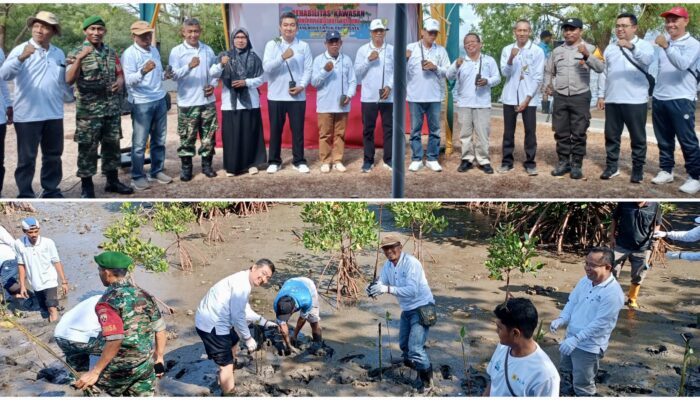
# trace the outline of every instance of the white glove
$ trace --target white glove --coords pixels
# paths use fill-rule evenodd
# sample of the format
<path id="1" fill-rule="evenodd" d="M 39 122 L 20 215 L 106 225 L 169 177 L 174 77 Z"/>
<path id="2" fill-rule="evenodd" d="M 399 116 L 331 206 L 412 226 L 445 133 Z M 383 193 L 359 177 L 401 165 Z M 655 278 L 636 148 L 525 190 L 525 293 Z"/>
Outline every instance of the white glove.
<path id="1" fill-rule="evenodd" d="M 565 341 L 560 344 L 560 353 L 566 356 L 569 356 L 575 350 L 577 343 L 578 345 L 578 340 L 577 338 L 572 336 L 572 337 L 567 338 Z"/>
<path id="2" fill-rule="evenodd" d="M 558 329 L 559 328 L 565 324 L 565 322 L 563 318 L 558 318 L 554 320 L 553 320 L 550 325 L 550 332 L 555 335 Z"/>
<path id="3" fill-rule="evenodd" d="M 257 348 L 257 343 L 254 338 L 250 337 L 251 338 L 246 339 L 245 343 L 247 348 L 249 352 L 254 352 Z"/>
<path id="4" fill-rule="evenodd" d="M 273 327 L 277 329 L 279 329 L 279 325 L 275 322 L 271 321 L 268 320 L 264 326 L 264 328 Z"/>
<path id="5" fill-rule="evenodd" d="M 380 284 L 378 283 L 373 285 L 369 288 L 370 290 L 370 295 L 371 297 L 375 297 L 388 292 L 388 286 L 386 285 Z"/>
<path id="6" fill-rule="evenodd" d="M 667 237 L 667 232 L 665 231 L 655 231 L 653 234 L 653 238 L 663 238 Z"/>
<path id="7" fill-rule="evenodd" d="M 679 251 L 677 252 L 666 252 L 665 254 L 667 259 L 671 259 L 676 260 L 681 259 L 681 252 Z"/>

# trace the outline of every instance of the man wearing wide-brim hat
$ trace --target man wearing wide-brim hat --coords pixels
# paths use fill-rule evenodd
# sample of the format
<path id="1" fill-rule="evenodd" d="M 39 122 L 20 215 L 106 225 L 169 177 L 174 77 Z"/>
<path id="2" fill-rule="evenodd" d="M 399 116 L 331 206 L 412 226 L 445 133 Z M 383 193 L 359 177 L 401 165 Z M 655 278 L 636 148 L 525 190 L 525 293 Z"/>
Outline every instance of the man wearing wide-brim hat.
<path id="1" fill-rule="evenodd" d="M 58 18 L 51 12 L 41 11 L 36 15 L 27 19 L 27 25 L 31 32 L 32 38 L 14 48 L 0 69 L 0 80 L 14 80 L 14 121 L 17 134 L 17 168 L 15 172 L 15 178 L 20 198 L 36 198 L 32 185 L 39 145 L 42 152 L 41 184 L 43 191 L 42 197 L 49 198 L 63 197 L 58 186 L 62 179 L 63 127 L 63 100 L 68 88 L 65 81 L 65 54 L 61 49 L 52 45 L 51 40 L 54 35 L 60 35 L 61 29 Z"/>
<path id="2" fill-rule="evenodd" d="M 76 84 L 76 130 L 74 139 L 78 144 L 77 175 L 81 180 L 81 198 L 95 198 L 93 177 L 97 172 L 98 148 L 100 151 L 101 167 L 108 181 L 104 191 L 122 194 L 132 194 L 133 189 L 121 183 L 118 178 L 118 170 L 121 164 L 120 140 L 122 135 L 121 124 L 121 115 L 122 97 L 118 94 L 123 90 L 124 80 L 121 64 L 115 50 L 104 44 L 104 38 L 107 32 L 104 19 L 97 15 L 91 15 L 83 21 L 82 28 L 86 36 L 84 41 L 70 51 L 67 57 L 70 64 L 66 72 L 66 80 L 68 84 Z"/>
<path id="3" fill-rule="evenodd" d="M 127 277 L 128 270 L 134 261 L 122 252 L 106 251 L 94 257 L 101 281 L 107 288 L 95 308 L 105 341 L 104 347 L 99 360 L 91 370 L 81 376 L 74 385 L 80 389 L 95 385 L 110 396 L 153 396 L 156 376 L 161 376 L 164 371 L 163 362 L 166 340 L 165 323 L 153 298 L 141 288 L 133 285 Z M 152 346 L 155 337 L 155 353 Z"/>
<path id="4" fill-rule="evenodd" d="M 381 247 L 387 259 L 377 280 L 369 285 L 366 293 L 373 298 L 386 293 L 394 295 L 397 299 L 402 312 L 400 318 L 399 343 L 405 365 L 417 369 L 418 377 L 413 385 L 420 392 L 432 385 L 432 379 L 433 371 L 431 362 L 425 349 L 425 344 L 430 326 L 435 325 L 435 302 L 421 263 L 414 257 L 403 252 L 400 238 L 390 233 L 381 240 Z"/>

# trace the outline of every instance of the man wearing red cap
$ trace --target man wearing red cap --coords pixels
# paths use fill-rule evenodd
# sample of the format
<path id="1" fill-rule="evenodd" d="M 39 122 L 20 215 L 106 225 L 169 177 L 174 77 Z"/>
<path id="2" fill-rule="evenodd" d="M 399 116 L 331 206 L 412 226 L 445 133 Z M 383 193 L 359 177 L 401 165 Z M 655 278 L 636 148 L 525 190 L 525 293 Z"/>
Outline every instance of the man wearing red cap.
<path id="1" fill-rule="evenodd" d="M 658 36 L 655 41 L 660 48 L 658 60 L 658 72 L 652 105 L 652 119 L 659 150 L 659 173 L 651 182 L 657 184 L 671 183 L 674 179 L 673 170 L 675 164 L 674 155 L 676 138 L 680 144 L 683 153 L 688 179 L 678 190 L 691 194 L 700 192 L 700 146 L 695 131 L 695 105 L 698 80 L 698 73 L 695 68 L 700 48 L 700 43 L 686 32 L 689 17 L 686 9 L 682 7 L 674 7 L 659 15 L 665 19 L 665 33 Z"/>

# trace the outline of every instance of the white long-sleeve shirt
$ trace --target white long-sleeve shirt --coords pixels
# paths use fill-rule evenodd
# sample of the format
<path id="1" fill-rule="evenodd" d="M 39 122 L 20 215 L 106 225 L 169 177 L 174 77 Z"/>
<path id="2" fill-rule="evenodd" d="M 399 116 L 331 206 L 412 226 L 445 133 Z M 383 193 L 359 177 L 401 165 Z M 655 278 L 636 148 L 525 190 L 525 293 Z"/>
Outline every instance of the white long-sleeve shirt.
<path id="1" fill-rule="evenodd" d="M 4 81 L 14 80 L 14 121 L 22 123 L 58 119 L 62 119 L 64 115 L 63 105 L 68 89 L 65 79 L 65 53 L 57 47 L 50 45 L 47 51 L 32 39 L 15 47 L 10 53 L 0 69 L 0 79 Z M 29 43 L 37 50 L 23 62 L 19 62 L 19 57 Z"/>
<path id="2" fill-rule="evenodd" d="M 650 43 L 635 37 L 630 41 L 634 46 L 634 50 L 624 49 L 615 44 L 608 45 L 604 52 L 605 70 L 598 78 L 598 98 L 604 98 L 605 103 L 624 104 L 645 104 L 648 100 L 648 82 L 646 76 L 623 55 L 622 51 L 644 70 L 648 71 L 655 58 L 654 49 Z"/>
<path id="3" fill-rule="evenodd" d="M 575 337 L 579 340 L 576 347 L 587 352 L 598 354 L 607 349 L 610 336 L 616 324 L 620 310 L 624 305 L 624 295 L 619 283 L 612 274 L 609 278 L 594 287 L 591 280 L 586 276 L 581 279 L 569 296 L 569 300 L 562 311 L 560 317 L 568 323 L 566 338 Z"/>
<path id="4" fill-rule="evenodd" d="M 163 74 L 163 69 L 158 50 L 154 47 L 150 46 L 149 50 L 144 49 L 134 43 L 134 44 L 125 50 L 121 60 L 125 78 L 126 87 L 128 95 L 128 101 L 134 104 L 144 104 L 163 99 L 166 94 L 162 86 Z M 156 67 L 148 73 L 142 76 L 141 70 L 149 60 L 154 60 Z"/>
<path id="5" fill-rule="evenodd" d="M 260 108 L 260 96 L 257 88 L 263 85 L 265 81 L 265 77 L 264 73 L 257 77 L 245 79 L 246 84 L 246 88 L 250 97 L 251 103 L 251 109 Z M 222 85 L 221 104 L 221 111 L 229 111 L 233 110 L 231 103 L 231 93 L 228 87 Z M 223 69 L 220 63 L 217 63 L 211 66 L 210 73 L 213 78 L 218 78 L 222 75 Z M 239 99 L 237 99 L 236 111 L 244 109 L 243 105 Z"/>
<path id="6" fill-rule="evenodd" d="M 7 117 L 6 112 L 7 108 L 12 107 L 12 100 L 5 80 L 0 80 L 0 124 L 4 124 L 7 123 Z M 0 67 L 4 63 L 5 59 L 4 51 L 0 48 Z"/>
<path id="7" fill-rule="evenodd" d="M 248 301 L 252 287 L 249 280 L 250 270 L 243 270 L 221 280 L 212 287 L 201 301 L 195 315 L 195 327 L 209 334 L 214 328 L 217 335 L 227 335 L 233 327 L 239 337 L 246 340 L 252 336 L 247 325 L 252 322 L 263 324 L 268 321 L 251 309 Z"/>
<path id="8" fill-rule="evenodd" d="M 96 313 L 95 308 L 102 296 L 101 294 L 85 299 L 63 315 L 56 326 L 54 332 L 54 337 L 59 338 L 78 343 L 88 343 L 91 338 L 97 338 L 100 334 L 102 329 Z"/>
<path id="9" fill-rule="evenodd" d="M 11 234 L 2 226 L 0 226 L 0 265 L 6 261 L 16 259 L 15 246 L 15 240 Z"/>
<path id="10" fill-rule="evenodd" d="M 354 66 L 357 80 L 362 87 L 361 96 L 361 102 L 374 103 L 393 103 L 394 56 L 394 46 L 386 43 L 381 47 L 377 48 L 370 42 L 359 48 L 356 54 Z M 387 86 L 392 89 L 387 99 L 379 100 L 379 90 Z M 377 51 L 379 55 L 377 60 L 370 62 L 368 58 L 372 51 Z"/>
<path id="11" fill-rule="evenodd" d="M 500 62 L 501 72 L 506 81 L 502 93 L 502 103 L 506 105 L 517 106 L 525 100 L 527 96 L 535 97 L 542 84 L 544 71 L 545 61 L 544 52 L 539 46 L 533 45 L 532 41 L 528 40 L 524 47 L 523 46 L 513 60 L 512 65 L 507 64 L 509 58 L 513 47 L 517 45 L 516 42 L 507 46 L 502 50 Z"/>
<path id="12" fill-rule="evenodd" d="M 473 60 L 467 56 L 461 66 L 457 69 L 456 61 L 448 68 L 446 76 L 451 80 L 457 80 L 453 90 L 453 94 L 457 107 L 478 108 L 491 108 L 491 88 L 499 84 L 501 80 L 501 78 L 498 66 L 493 58 L 485 54 L 481 54 L 477 60 Z M 481 78 L 487 80 L 487 85 L 482 87 L 477 87 L 475 83 L 476 77 L 480 72 Z"/>
<path id="13" fill-rule="evenodd" d="M 696 101 L 697 91 L 697 82 L 695 78 L 688 70 L 696 65 L 700 48 L 700 43 L 688 33 L 676 40 L 673 40 L 666 34 L 669 45 L 665 50 L 660 49 L 658 59 L 658 72 L 653 97 L 659 100 L 665 100 L 686 99 L 692 101 Z"/>
<path id="14" fill-rule="evenodd" d="M 344 106 L 340 107 L 340 97 L 344 94 L 351 98 L 355 95 L 357 82 L 352 60 L 347 56 L 341 53 L 336 58 L 332 58 L 327 51 L 315 58 L 313 63 L 311 84 L 317 89 L 317 113 L 346 113 L 350 111 L 350 103 Z M 334 67 L 329 73 L 323 68 L 329 61 L 334 63 Z"/>
<path id="15" fill-rule="evenodd" d="M 667 232 L 667 238 L 672 240 L 676 240 L 686 242 L 693 242 L 700 241 L 700 225 L 688 231 L 673 231 Z M 692 252 L 680 251 L 680 259 L 691 261 L 696 261 L 700 260 L 700 252 Z"/>
<path id="16" fill-rule="evenodd" d="M 378 280 L 379 283 L 390 286 L 390 294 L 395 295 L 402 311 L 410 311 L 430 303 L 434 303 L 434 299 L 421 264 L 416 258 L 408 254 L 402 252 L 400 257 L 396 265 L 387 259 L 383 267 Z"/>
<path id="17" fill-rule="evenodd" d="M 295 82 L 297 86 L 305 87 L 311 82 L 313 58 L 309 45 L 305 42 L 295 38 L 292 43 L 288 43 L 280 37 L 279 39 L 268 41 L 265 47 L 263 59 L 263 66 L 268 84 L 268 89 L 267 96 L 269 100 L 278 101 L 301 101 L 306 100 L 305 90 L 295 96 L 289 95 L 289 83 L 292 78 L 282 56 L 285 51 L 291 47 L 294 53 L 292 57 L 286 60 Z"/>
<path id="18" fill-rule="evenodd" d="M 186 41 L 172 49 L 169 58 L 169 64 L 173 69 L 173 79 L 178 83 L 177 100 L 178 107 L 185 107 L 200 106 L 215 102 L 215 95 L 207 97 L 204 94 L 204 88 L 208 85 L 216 86 L 216 79 L 211 77 L 210 68 L 217 63 L 217 58 L 212 49 L 206 44 L 199 42 L 198 47 L 190 46 Z M 189 64 L 194 57 L 199 57 L 200 64 L 193 69 L 189 69 Z"/>
<path id="19" fill-rule="evenodd" d="M 434 43 L 429 49 L 422 45 L 422 41 L 407 44 L 407 50 L 411 51 L 411 56 L 407 62 L 407 93 L 406 100 L 410 102 L 441 102 L 444 97 L 446 72 L 450 65 L 449 57 L 444 47 Z M 422 69 L 422 60 L 430 61 L 437 66 L 437 70 L 433 71 L 427 71 Z"/>

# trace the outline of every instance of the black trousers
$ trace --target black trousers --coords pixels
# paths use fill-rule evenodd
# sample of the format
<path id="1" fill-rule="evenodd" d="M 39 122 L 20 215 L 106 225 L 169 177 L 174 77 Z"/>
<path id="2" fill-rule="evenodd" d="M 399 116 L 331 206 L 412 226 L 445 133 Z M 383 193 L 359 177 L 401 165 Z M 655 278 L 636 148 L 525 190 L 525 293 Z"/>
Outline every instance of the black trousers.
<path id="1" fill-rule="evenodd" d="M 626 125 L 630 135 L 632 154 L 632 162 L 633 166 L 643 166 L 645 162 L 647 147 L 646 134 L 647 104 L 625 104 L 605 103 L 605 133 L 606 165 L 611 166 L 617 166 L 619 158 L 622 130 Z"/>
<path id="2" fill-rule="evenodd" d="M 513 166 L 514 160 L 513 154 L 515 146 L 515 132 L 518 113 L 516 113 L 516 106 L 508 105 L 503 104 L 504 128 L 502 151 L 503 157 L 501 163 L 502 166 Z M 532 168 L 536 167 L 535 157 L 537 148 L 536 127 L 536 106 L 529 106 L 522 113 L 522 118 L 525 132 L 524 143 L 524 147 L 526 159 L 523 165 L 527 168 Z"/>
<path id="3" fill-rule="evenodd" d="M 364 162 L 374 163 L 375 147 L 375 129 L 378 115 L 381 114 L 382 127 L 383 133 L 383 162 L 391 166 L 392 158 L 392 149 L 393 109 L 393 103 L 370 103 L 362 102 L 361 106 L 363 129 Z"/>
<path id="4" fill-rule="evenodd" d="M 292 132 L 292 141 L 293 165 L 297 166 L 301 164 L 307 164 L 304 155 L 304 121 L 306 105 L 306 101 L 278 101 L 268 100 L 268 109 L 270 125 L 269 160 L 269 164 L 282 165 L 281 152 L 282 134 L 286 117 L 288 114 L 290 128 Z"/>
<path id="5" fill-rule="evenodd" d="M 2 192 L 4 180 L 5 170 L 4 164 L 5 146 L 5 142 L 7 123 L 3 124 L 0 124 L 0 198 Z"/>
<path id="6" fill-rule="evenodd" d="M 591 115 L 590 113 L 591 91 L 577 95 L 565 96 L 555 92 L 554 96 L 554 106 L 552 116 L 552 125 L 555 132 L 554 136 L 556 143 L 556 150 L 560 161 L 570 162 L 574 165 L 581 166 L 584 157 L 586 153 L 586 146 L 587 130 L 590 124 Z"/>
<path id="7" fill-rule="evenodd" d="M 17 133 L 17 145 L 18 161 L 15 173 L 15 179 L 19 192 L 19 198 L 32 198 L 36 197 L 32 187 L 32 183 L 34 176 L 39 145 L 41 147 L 42 155 L 41 178 L 41 185 L 44 191 L 43 198 L 61 197 L 61 192 L 58 187 L 62 179 L 62 166 L 61 157 L 63 152 L 64 140 L 63 119 L 55 119 L 32 122 L 15 122 L 15 129 Z"/>

